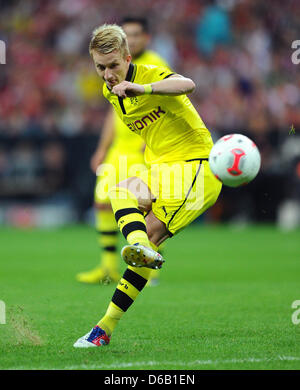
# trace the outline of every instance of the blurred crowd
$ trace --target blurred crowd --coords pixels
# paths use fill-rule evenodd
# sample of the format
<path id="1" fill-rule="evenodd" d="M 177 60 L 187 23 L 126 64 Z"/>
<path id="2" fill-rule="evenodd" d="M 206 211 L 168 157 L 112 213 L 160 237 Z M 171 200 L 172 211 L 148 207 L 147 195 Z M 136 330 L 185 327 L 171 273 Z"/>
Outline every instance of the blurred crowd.
<path id="1" fill-rule="evenodd" d="M 300 38 L 300 2 L 296 0 L 214 0 L 69 0 L 36 0 L 32 1 L 14 0 L 0 0 L 0 39 L 7 43 L 6 65 L 0 65 L 0 178 L 5 174 L 4 170 L 12 156 L 1 140 L 13 137 L 53 138 L 61 136 L 69 138 L 81 135 L 99 135 L 107 107 L 101 92 L 101 81 L 96 74 L 88 52 L 88 46 L 92 30 L 102 23 L 118 23 L 124 16 L 133 15 L 147 17 L 152 35 L 151 48 L 161 54 L 175 71 L 191 78 L 196 82 L 197 88 L 191 99 L 215 139 L 226 133 L 237 132 L 250 135 L 257 143 L 262 153 L 263 169 L 280 171 L 282 163 L 288 163 L 283 159 L 292 151 L 292 158 L 296 158 L 300 153 L 293 142 L 299 137 L 300 119 L 300 67 L 292 62 L 292 42 Z M 14 155 L 28 156 L 30 147 L 25 142 L 13 150 Z M 55 164 L 63 166 L 63 150 L 56 152 Z M 46 161 L 47 150 L 39 151 L 39 155 Z"/>
<path id="2" fill-rule="evenodd" d="M 31 142 L 27 140 L 20 140 L 14 145 L 0 148 L 0 171 L 1 195 L 10 196 L 15 196 L 19 194 L 30 196 L 45 196 L 53 193 L 61 188 L 66 184 L 65 161 L 65 153 L 63 145 L 59 142 L 50 140 L 38 148 L 36 142 Z"/>

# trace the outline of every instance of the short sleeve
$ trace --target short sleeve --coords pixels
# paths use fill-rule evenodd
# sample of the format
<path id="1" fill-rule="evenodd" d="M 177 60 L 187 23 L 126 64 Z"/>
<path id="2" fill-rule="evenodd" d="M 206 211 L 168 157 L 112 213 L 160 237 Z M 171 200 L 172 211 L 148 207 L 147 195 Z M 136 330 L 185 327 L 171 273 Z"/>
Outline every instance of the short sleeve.
<path id="1" fill-rule="evenodd" d="M 177 73 L 170 71 L 171 70 L 166 67 L 160 66 L 147 66 L 147 68 L 144 74 L 144 83 L 150 83 L 163 80 Z"/>

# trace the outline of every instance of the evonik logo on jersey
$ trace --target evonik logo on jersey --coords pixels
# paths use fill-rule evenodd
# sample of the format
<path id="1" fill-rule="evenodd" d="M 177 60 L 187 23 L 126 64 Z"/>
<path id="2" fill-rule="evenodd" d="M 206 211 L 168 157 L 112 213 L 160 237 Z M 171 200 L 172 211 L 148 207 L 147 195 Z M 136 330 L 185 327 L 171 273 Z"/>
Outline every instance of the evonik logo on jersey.
<path id="1" fill-rule="evenodd" d="M 151 112 L 144 116 L 140 119 L 135 121 L 128 124 L 127 125 L 131 131 L 136 132 L 140 131 L 146 127 L 150 124 L 160 119 L 161 115 L 167 113 L 163 110 L 162 110 L 160 106 L 158 108 L 151 111 Z"/>

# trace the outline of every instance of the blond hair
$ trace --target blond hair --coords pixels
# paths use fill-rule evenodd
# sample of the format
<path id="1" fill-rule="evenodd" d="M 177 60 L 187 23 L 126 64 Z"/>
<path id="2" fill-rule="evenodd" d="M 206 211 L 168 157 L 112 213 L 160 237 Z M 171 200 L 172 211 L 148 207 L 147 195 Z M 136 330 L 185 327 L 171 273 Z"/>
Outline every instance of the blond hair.
<path id="1" fill-rule="evenodd" d="M 122 28 L 116 24 L 105 24 L 93 30 L 93 35 L 89 45 L 89 51 L 92 56 L 92 50 L 96 50 L 98 52 L 102 54 L 106 54 L 110 53 L 115 50 L 119 50 L 124 58 L 129 54 L 130 54 L 126 35 Z"/>

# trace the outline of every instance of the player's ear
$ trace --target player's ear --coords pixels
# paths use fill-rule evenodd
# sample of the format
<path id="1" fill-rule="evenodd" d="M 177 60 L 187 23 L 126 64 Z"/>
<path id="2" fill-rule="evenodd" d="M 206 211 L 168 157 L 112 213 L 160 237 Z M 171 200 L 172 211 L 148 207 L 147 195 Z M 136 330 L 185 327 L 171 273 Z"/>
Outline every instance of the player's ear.
<path id="1" fill-rule="evenodd" d="M 131 62 L 132 58 L 133 57 L 129 54 L 128 54 L 125 59 L 125 61 L 129 64 Z"/>

